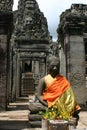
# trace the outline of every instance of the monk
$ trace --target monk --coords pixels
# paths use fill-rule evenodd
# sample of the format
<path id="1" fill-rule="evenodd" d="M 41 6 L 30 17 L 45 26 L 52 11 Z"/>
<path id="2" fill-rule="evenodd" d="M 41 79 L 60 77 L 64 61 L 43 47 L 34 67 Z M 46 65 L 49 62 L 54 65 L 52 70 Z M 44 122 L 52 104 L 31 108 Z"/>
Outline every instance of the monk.
<path id="1" fill-rule="evenodd" d="M 78 120 L 79 118 L 78 114 L 80 110 L 80 106 L 77 103 L 72 89 L 68 80 L 63 76 L 59 73 L 60 67 L 60 61 L 58 57 L 53 56 L 49 58 L 48 66 L 49 64 L 49 70 L 47 75 L 40 79 L 39 84 L 37 98 L 39 99 L 40 103 L 41 103 L 45 106 L 52 109 L 57 108 L 54 110 L 58 110 L 60 113 L 60 117 L 61 115 L 63 119 L 65 118 L 76 117 Z"/>

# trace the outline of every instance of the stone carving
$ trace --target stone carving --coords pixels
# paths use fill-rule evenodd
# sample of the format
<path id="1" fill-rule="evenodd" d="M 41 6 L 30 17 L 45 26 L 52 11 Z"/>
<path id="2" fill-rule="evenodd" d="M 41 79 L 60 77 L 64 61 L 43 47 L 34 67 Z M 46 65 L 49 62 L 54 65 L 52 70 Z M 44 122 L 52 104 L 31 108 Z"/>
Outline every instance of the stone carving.
<path id="1" fill-rule="evenodd" d="M 72 4 L 71 9 L 71 13 L 75 15 L 81 16 L 82 15 L 86 15 L 87 17 L 87 5 L 79 4 Z"/>
<path id="2" fill-rule="evenodd" d="M 0 0 L 0 10 L 3 11 L 12 11 L 13 4 L 13 0 Z"/>
<path id="3" fill-rule="evenodd" d="M 60 40 L 63 41 L 63 36 L 62 36 L 67 30 L 67 33 L 74 34 L 74 35 L 77 34 L 82 35 L 83 31 L 82 33 L 83 29 L 85 31 L 86 30 L 85 26 L 87 22 L 87 5 L 79 4 L 72 4 L 70 9 L 68 9 L 60 15 L 60 23 L 58 27 L 57 32 L 59 33 L 58 36 L 59 42 Z"/>
<path id="4" fill-rule="evenodd" d="M 71 7 L 71 9 L 67 9 L 66 11 L 61 14 L 61 15 L 60 22 L 62 17 L 63 18 L 65 16 L 87 16 L 87 5 L 79 4 L 72 4 Z"/>
<path id="5" fill-rule="evenodd" d="M 26 39 L 33 39 L 48 38 L 49 36 L 48 27 L 46 18 L 45 18 L 43 13 L 41 12 L 37 3 L 36 0 L 19 0 L 18 11 L 18 16 L 16 20 L 17 21 L 16 23 L 15 32 L 15 36 L 16 34 L 17 38 Z"/>
<path id="6" fill-rule="evenodd" d="M 50 56 L 55 55 L 55 56 L 59 56 L 59 50 L 57 42 L 54 42 L 50 44 L 49 53 Z"/>
<path id="7" fill-rule="evenodd" d="M 83 85 L 85 81 L 85 77 L 83 73 L 77 72 L 73 73 L 71 73 L 70 76 L 70 81 L 72 85 L 75 85 L 75 87 L 80 86 L 81 86 L 81 83 Z"/>

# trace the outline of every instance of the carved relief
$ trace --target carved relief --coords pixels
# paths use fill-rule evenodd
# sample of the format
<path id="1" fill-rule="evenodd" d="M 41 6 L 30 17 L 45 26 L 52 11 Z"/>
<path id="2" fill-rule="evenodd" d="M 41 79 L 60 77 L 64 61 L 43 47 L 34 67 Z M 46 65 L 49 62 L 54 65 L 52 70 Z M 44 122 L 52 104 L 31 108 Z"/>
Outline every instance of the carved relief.
<path id="1" fill-rule="evenodd" d="M 79 4 L 72 4 L 71 9 L 71 13 L 75 15 L 79 15 L 77 16 L 81 15 L 80 16 L 84 14 L 85 15 L 87 15 L 87 5 Z"/>
<path id="2" fill-rule="evenodd" d="M 36 1 L 34 0 L 30 1 L 32 0 L 27 0 L 25 1 L 19 0 L 18 12 L 18 16 L 17 21 L 18 21 L 15 28 L 16 30 L 15 29 L 15 34 L 18 38 L 22 38 L 21 37 L 26 39 L 30 39 L 31 37 L 31 39 L 36 38 L 34 39 L 41 38 L 48 38 L 49 36 L 47 21 L 47 20 L 44 16 L 44 15 L 39 9 L 39 7 Z"/>
<path id="3" fill-rule="evenodd" d="M 74 85 L 75 87 L 79 86 L 80 88 L 81 84 L 83 85 L 85 81 L 85 77 L 83 73 L 79 72 L 74 72 L 76 73 L 71 73 L 70 75 L 70 79 L 71 85 Z"/>
<path id="4" fill-rule="evenodd" d="M 8 11 L 12 11 L 13 1 L 14 0 L 0 0 L 0 10 L 4 11 L 3 10 L 5 11 L 8 10 Z"/>

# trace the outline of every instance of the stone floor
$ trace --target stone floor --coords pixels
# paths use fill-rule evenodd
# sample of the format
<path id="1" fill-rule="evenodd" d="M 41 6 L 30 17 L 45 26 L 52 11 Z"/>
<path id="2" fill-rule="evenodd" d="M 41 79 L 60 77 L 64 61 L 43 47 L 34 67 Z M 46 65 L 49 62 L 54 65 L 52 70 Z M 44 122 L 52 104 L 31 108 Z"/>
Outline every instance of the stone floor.
<path id="1" fill-rule="evenodd" d="M 26 100 L 20 100 L 22 101 L 18 100 L 18 101 L 14 103 L 10 103 L 8 107 L 8 110 L 6 111 L 0 112 L 0 130 L 43 130 L 40 128 L 29 128 L 29 123 L 28 116 L 29 112 L 28 107 L 29 101 L 28 99 Z M 83 128 L 86 128 L 85 130 L 87 130 L 87 115 L 87 111 L 81 111 L 79 115 L 80 117 L 80 119 L 77 127 L 78 129 L 79 130 L 83 130 Z"/>

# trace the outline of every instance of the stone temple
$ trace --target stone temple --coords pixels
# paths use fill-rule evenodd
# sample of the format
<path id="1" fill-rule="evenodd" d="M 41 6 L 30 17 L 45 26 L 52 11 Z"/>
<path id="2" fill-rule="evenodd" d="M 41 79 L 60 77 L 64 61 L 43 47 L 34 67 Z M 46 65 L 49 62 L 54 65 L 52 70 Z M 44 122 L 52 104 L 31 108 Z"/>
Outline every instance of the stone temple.
<path id="1" fill-rule="evenodd" d="M 50 33 L 48 29 L 48 25 L 47 20 L 43 13 L 43 12 L 40 11 L 38 4 L 36 0 L 19 0 L 18 5 L 18 10 L 12 12 L 13 0 L 0 0 L 0 110 L 6 110 L 9 102 L 13 102 L 19 97 L 26 97 L 30 95 L 35 95 L 37 92 L 37 88 L 39 80 L 42 77 L 47 73 L 48 65 L 48 58 L 51 54 L 52 55 L 60 56 L 60 67 L 60 72 L 64 75 L 70 80 L 72 87 L 75 92 L 76 96 L 77 99 L 80 104 L 85 105 L 87 102 L 87 86 L 86 82 L 87 70 L 87 5 L 77 4 L 72 4 L 70 9 L 68 9 L 60 15 L 60 22 L 57 29 L 58 36 L 58 40 L 55 42 L 52 41 L 52 36 L 50 36 Z"/>

